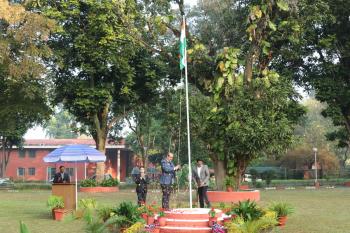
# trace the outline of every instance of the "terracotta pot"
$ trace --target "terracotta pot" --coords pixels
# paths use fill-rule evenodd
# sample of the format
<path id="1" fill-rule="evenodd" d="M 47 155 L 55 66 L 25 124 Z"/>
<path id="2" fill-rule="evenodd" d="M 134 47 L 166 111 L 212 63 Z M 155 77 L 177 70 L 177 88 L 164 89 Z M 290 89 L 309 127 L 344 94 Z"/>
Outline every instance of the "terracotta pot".
<path id="1" fill-rule="evenodd" d="M 148 216 L 147 219 L 147 225 L 153 224 L 154 222 L 154 216 Z"/>
<path id="2" fill-rule="evenodd" d="M 231 222 L 231 217 L 227 217 L 223 219 L 223 224 Z"/>
<path id="3" fill-rule="evenodd" d="M 208 223 L 209 227 L 212 227 L 215 222 L 217 222 L 217 217 L 209 217 L 209 222 Z"/>
<path id="4" fill-rule="evenodd" d="M 158 217 L 158 222 L 160 226 L 165 226 L 166 224 L 166 217 Z"/>
<path id="5" fill-rule="evenodd" d="M 65 210 L 63 209 L 53 209 L 54 215 L 53 213 L 54 219 L 54 220 L 59 221 L 61 221 L 63 219 L 65 212 Z"/>
<path id="6" fill-rule="evenodd" d="M 282 226 L 285 226 L 287 220 L 287 216 L 281 216 L 279 217 L 278 218 L 278 223 L 279 221 L 278 226 L 284 227 Z"/>
<path id="7" fill-rule="evenodd" d="M 147 219 L 148 217 L 146 213 L 142 213 L 141 216 L 145 221 L 146 223 L 147 221 Z"/>
<path id="8" fill-rule="evenodd" d="M 228 186 L 227 188 L 226 186 L 226 191 L 229 192 L 233 192 L 233 187 Z"/>

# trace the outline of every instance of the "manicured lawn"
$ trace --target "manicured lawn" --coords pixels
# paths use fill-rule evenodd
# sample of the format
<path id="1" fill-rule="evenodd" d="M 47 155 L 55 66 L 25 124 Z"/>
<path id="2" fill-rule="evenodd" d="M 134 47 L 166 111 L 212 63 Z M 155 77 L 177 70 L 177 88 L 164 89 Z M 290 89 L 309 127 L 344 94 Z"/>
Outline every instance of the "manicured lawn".
<path id="1" fill-rule="evenodd" d="M 279 232 L 286 233 L 346 233 L 350 232 L 350 189 L 340 188 L 328 190 L 324 189 L 318 190 L 306 190 L 302 189 L 296 190 L 281 190 L 261 191 L 262 198 L 261 205 L 266 205 L 272 201 L 286 201 L 292 204 L 295 208 L 296 213 L 290 217 L 285 228 Z M 41 191 L 28 190 L 16 192 L 0 191 L 0 233 L 17 233 L 19 220 L 25 221 L 32 233 L 50 233 L 54 232 L 67 233 L 73 233 L 84 232 L 84 223 L 80 220 L 64 222 L 57 222 L 52 220 L 49 212 L 46 207 L 46 201 L 51 191 Z M 110 194 L 79 194 L 79 198 L 95 198 L 100 205 L 108 206 L 113 206 L 124 200 L 136 201 L 136 194 L 128 190 L 123 190 L 118 193 Z M 149 201 L 155 201 L 160 204 L 161 198 L 161 192 L 149 192 Z M 175 199 L 184 200 L 184 194 L 173 195 L 173 205 L 183 206 L 185 203 L 175 204 Z"/>

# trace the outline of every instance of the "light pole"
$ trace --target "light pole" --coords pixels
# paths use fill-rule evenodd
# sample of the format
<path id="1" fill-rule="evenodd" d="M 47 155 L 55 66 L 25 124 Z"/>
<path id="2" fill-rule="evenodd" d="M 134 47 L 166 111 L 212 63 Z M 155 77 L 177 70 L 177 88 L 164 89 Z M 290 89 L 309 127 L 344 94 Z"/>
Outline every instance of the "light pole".
<path id="1" fill-rule="evenodd" d="M 314 163 L 315 165 L 314 164 L 315 174 L 315 187 L 317 184 L 317 148 L 315 147 L 313 148 L 314 156 Z"/>

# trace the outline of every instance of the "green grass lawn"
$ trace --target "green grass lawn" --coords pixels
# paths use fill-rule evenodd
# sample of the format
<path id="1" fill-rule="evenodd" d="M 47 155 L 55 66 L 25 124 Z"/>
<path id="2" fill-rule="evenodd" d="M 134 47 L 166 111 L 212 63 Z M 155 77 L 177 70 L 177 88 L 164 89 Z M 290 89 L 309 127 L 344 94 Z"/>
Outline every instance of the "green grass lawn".
<path id="1" fill-rule="evenodd" d="M 328 190 L 324 189 L 318 190 L 274 190 L 261 192 L 261 205 L 267 205 L 272 201 L 285 201 L 291 203 L 295 208 L 295 214 L 288 219 L 287 226 L 279 232 L 286 233 L 346 233 L 350 232 L 350 189 L 340 188 Z M 62 222 L 56 222 L 51 219 L 50 213 L 46 207 L 46 201 L 51 193 L 50 191 L 35 191 L 27 190 L 16 192 L 0 191 L 0 233 L 18 233 L 19 220 L 25 221 L 32 233 L 73 233 L 84 232 L 84 224 L 81 220 Z M 128 190 L 123 190 L 118 193 L 108 194 L 79 194 L 79 198 L 95 198 L 100 206 L 114 206 L 122 201 L 128 200 L 135 201 L 136 194 Z M 161 192 L 149 192 L 149 201 L 155 201 L 160 204 L 161 196 Z M 184 194 L 173 195 L 172 203 L 175 208 L 176 200 L 184 200 Z"/>

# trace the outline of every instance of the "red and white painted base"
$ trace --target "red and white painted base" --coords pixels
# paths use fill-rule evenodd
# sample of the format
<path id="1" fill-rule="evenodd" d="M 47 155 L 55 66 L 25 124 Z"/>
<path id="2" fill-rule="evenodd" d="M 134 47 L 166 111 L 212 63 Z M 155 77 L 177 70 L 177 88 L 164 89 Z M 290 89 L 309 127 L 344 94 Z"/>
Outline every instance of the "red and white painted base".
<path id="1" fill-rule="evenodd" d="M 160 228 L 160 233 L 201 233 L 211 233 L 211 229 L 208 225 L 209 221 L 209 214 L 210 209 L 204 208 L 192 208 L 194 209 L 186 208 L 180 209 L 175 209 L 165 212 L 166 218 L 166 225 L 161 227 Z M 222 221 L 224 216 L 221 210 L 216 209 L 218 221 Z"/>

